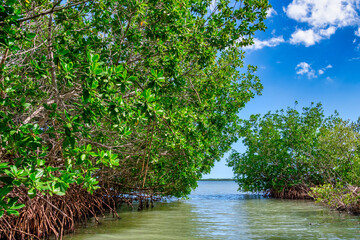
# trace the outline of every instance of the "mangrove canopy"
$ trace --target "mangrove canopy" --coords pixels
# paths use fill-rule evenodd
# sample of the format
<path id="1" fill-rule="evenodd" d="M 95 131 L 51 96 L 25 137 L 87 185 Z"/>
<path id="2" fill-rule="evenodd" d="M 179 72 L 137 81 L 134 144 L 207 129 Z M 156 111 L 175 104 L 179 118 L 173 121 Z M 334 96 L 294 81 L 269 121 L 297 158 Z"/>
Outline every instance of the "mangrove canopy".
<path id="1" fill-rule="evenodd" d="M 243 142 L 247 149 L 244 153 L 233 152 L 228 159 L 228 165 L 232 167 L 240 188 L 246 191 L 265 192 L 274 197 L 289 198 L 314 198 L 319 201 L 325 202 L 339 209 L 360 213 L 360 190 L 356 187 L 360 185 L 360 145 L 359 122 L 353 123 L 341 119 L 337 113 L 326 118 L 321 103 L 304 107 L 301 112 L 296 109 L 296 103 L 294 108 L 289 108 L 272 113 L 252 115 L 249 120 L 244 120 L 240 131 L 243 137 Z"/>
<path id="2" fill-rule="evenodd" d="M 42 237 L 50 233 L 62 234 L 64 228 L 73 227 L 73 220 L 81 216 L 94 215 L 100 209 L 112 206 L 109 197 L 124 199 L 134 193 L 140 198 L 146 196 L 186 196 L 196 185 L 196 181 L 214 165 L 238 138 L 239 117 L 238 113 L 250 99 L 261 92 L 263 86 L 254 74 L 255 66 L 244 66 L 244 52 L 240 49 L 253 43 L 252 38 L 255 31 L 265 29 L 264 20 L 269 5 L 267 0 L 216 1 L 202 0 L 166 0 L 162 1 L 114 0 L 75 1 L 49 0 L 22 1 L 6 0 L 0 4 L 0 225 L 0 237 L 15 238 L 15 236 Z M 37 221 L 47 214 L 53 214 L 51 223 Z"/>

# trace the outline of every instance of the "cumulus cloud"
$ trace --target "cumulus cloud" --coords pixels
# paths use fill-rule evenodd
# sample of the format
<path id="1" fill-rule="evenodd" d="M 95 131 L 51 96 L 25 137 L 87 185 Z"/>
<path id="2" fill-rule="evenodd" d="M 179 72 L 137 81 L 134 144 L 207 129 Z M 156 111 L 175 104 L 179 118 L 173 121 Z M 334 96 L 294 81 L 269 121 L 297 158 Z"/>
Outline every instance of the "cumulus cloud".
<path id="1" fill-rule="evenodd" d="M 277 15 L 277 13 L 273 8 L 269 8 L 267 11 L 266 19 L 267 18 L 269 18 L 275 15 Z"/>
<path id="2" fill-rule="evenodd" d="M 307 47 L 319 42 L 322 38 L 320 34 L 316 33 L 313 29 L 305 30 L 298 29 L 293 33 L 291 34 L 290 43 L 293 44 L 303 44 Z"/>
<path id="3" fill-rule="evenodd" d="M 354 26 L 358 27 L 360 20 L 358 13 L 360 6 L 360 0 L 293 0 L 288 6 L 283 8 L 284 11 L 288 17 L 295 20 L 295 21 L 308 24 L 309 28 L 306 30 L 301 30 L 297 29 L 291 36 L 290 43 L 295 44 L 303 44 L 306 46 L 314 45 L 324 39 L 328 38 L 335 33 L 338 28 L 350 26 Z M 360 27 L 355 32 L 356 36 L 360 36 Z"/>
<path id="4" fill-rule="evenodd" d="M 301 75 L 306 75 L 309 79 L 317 77 L 314 69 L 311 68 L 310 64 L 309 64 L 305 62 L 301 62 L 295 67 L 296 73 L 296 74 Z"/>
<path id="5" fill-rule="evenodd" d="M 334 26 L 330 26 L 329 28 L 325 29 L 321 29 L 319 30 L 319 34 L 323 37 L 329 38 L 329 37 L 335 33 L 336 29 Z"/>
<path id="6" fill-rule="evenodd" d="M 293 44 L 302 44 L 306 46 L 307 47 L 315 44 L 319 42 L 323 39 L 328 38 L 333 34 L 335 33 L 336 28 L 332 26 L 328 27 L 330 28 L 324 29 L 314 29 L 304 30 L 298 29 L 293 33 L 291 34 L 290 43 Z"/>
<path id="7" fill-rule="evenodd" d="M 267 40 L 260 40 L 256 38 L 254 38 L 254 44 L 247 47 L 245 48 L 248 49 L 253 50 L 257 50 L 261 49 L 265 47 L 274 47 L 279 45 L 280 44 L 285 42 L 283 36 L 277 36 L 279 37 L 274 37 Z"/>
<path id="8" fill-rule="evenodd" d="M 301 75 L 305 75 L 310 79 L 319 77 L 317 76 L 319 75 L 323 75 L 327 69 L 333 68 L 334 67 L 330 64 L 325 67 L 322 68 L 318 70 L 317 71 L 313 69 L 310 64 L 309 64 L 305 62 L 301 62 L 295 67 L 296 73 L 296 74 Z M 317 75 L 316 73 L 317 72 Z"/>
<path id="9" fill-rule="evenodd" d="M 322 28 L 328 27 L 330 25 L 341 27 L 352 25 L 357 23 L 359 17 L 356 10 L 359 2 L 355 0 L 293 0 L 285 9 L 287 16 L 299 22 L 307 23 L 313 27 Z"/>

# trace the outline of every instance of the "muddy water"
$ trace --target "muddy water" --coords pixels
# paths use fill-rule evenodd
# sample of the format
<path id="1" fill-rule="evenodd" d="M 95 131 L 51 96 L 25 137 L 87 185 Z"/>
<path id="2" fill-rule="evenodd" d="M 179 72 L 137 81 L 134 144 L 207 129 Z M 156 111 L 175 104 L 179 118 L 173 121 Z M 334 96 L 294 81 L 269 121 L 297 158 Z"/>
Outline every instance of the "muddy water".
<path id="1" fill-rule="evenodd" d="M 116 221 L 111 218 L 102 219 L 102 225 L 90 223 L 85 227 L 79 228 L 75 234 L 67 235 L 66 239 L 78 240 L 83 239 L 92 240 L 99 239 L 360 239 L 360 218 L 337 212 L 309 201 L 268 199 L 257 195 L 237 192 L 237 186 L 234 182 L 211 181 L 207 182 L 199 182 L 199 187 L 190 195 L 188 200 L 180 200 L 157 204 L 155 208 L 139 212 L 125 207 L 120 213 L 121 219 Z"/>

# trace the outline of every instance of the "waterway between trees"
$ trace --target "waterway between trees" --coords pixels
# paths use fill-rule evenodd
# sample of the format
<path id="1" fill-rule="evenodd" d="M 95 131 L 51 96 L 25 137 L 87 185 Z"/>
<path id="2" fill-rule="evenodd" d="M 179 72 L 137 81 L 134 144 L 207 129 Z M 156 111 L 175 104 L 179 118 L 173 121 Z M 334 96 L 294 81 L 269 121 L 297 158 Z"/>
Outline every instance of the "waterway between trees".
<path id="1" fill-rule="evenodd" d="M 237 183 L 230 181 L 200 181 L 197 189 L 190 195 L 188 200 L 177 200 L 159 203 L 153 208 L 138 212 L 136 209 L 132 210 L 127 207 L 120 211 L 121 219 L 115 221 L 110 217 L 102 219 L 102 224 L 98 225 L 92 222 L 84 227 L 78 228 L 75 234 L 67 235 L 64 239 L 73 240 L 132 239 L 360 239 L 360 217 L 353 216 L 335 211 L 310 201 L 298 200 L 282 200 L 265 198 L 259 195 L 237 192 Z"/>

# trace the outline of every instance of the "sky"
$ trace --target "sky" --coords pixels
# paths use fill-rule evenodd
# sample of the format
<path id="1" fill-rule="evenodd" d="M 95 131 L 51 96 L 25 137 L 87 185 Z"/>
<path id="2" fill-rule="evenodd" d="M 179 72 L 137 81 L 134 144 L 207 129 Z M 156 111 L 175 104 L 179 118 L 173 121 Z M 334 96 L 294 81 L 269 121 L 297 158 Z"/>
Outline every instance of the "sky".
<path id="1" fill-rule="evenodd" d="M 258 66 L 257 74 L 260 78 L 264 88 L 261 96 L 257 96 L 249 102 L 239 114 L 240 118 L 247 119 L 252 114 L 264 114 L 268 112 L 286 108 L 289 106 L 294 107 L 294 102 L 299 101 L 297 109 L 319 102 L 323 104 L 325 115 L 331 115 L 336 109 L 339 113 L 340 117 L 354 121 L 360 117 L 360 0 L 269 0 L 272 7 L 268 12 L 268 17 L 265 23 L 267 27 L 266 32 L 256 32 L 254 40 L 255 44 L 245 49 L 245 63 Z M 210 174 L 204 176 L 204 178 L 233 178 L 232 169 L 226 166 L 226 155 L 221 161 L 216 163 Z M 237 152 L 244 152 L 245 148 L 240 141 L 232 145 Z"/>

